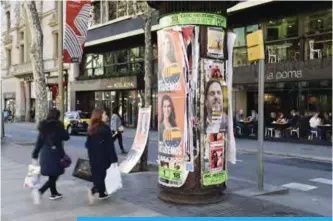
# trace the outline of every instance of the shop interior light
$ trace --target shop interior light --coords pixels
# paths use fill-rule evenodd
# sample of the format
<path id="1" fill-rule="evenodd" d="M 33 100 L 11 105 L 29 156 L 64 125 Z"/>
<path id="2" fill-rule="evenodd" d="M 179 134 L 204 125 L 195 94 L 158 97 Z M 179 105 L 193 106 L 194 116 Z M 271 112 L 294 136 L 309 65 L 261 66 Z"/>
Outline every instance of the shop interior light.
<path id="1" fill-rule="evenodd" d="M 319 23 L 323 21 L 320 19 L 318 19 L 317 22 L 319 22 Z"/>

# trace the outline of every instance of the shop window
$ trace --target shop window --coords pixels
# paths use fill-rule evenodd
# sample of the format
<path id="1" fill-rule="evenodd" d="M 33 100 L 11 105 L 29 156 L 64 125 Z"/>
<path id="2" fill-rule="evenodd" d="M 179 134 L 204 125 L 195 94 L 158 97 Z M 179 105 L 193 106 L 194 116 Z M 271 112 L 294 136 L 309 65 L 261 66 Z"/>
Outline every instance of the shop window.
<path id="1" fill-rule="evenodd" d="M 144 47 L 135 47 L 137 48 L 132 48 L 130 51 L 130 61 L 133 62 L 138 61 L 142 61 L 144 58 Z"/>
<path id="2" fill-rule="evenodd" d="M 233 30 L 234 32 L 237 36 L 236 40 L 235 41 L 234 47 L 240 47 L 245 46 L 246 43 L 245 38 L 245 27 L 240 27 L 242 28 L 237 28 Z"/>
<path id="3" fill-rule="evenodd" d="M 322 11 L 313 13 L 306 16 L 304 20 L 305 32 L 308 35 L 317 34 L 331 32 L 332 30 L 332 9 L 330 9 L 328 10 Z"/>
<path id="4" fill-rule="evenodd" d="M 266 49 L 266 54 L 268 64 L 269 63 L 274 63 L 286 61 L 299 61 L 300 59 L 300 42 L 297 38 L 297 40 L 292 40 L 284 41 L 273 43 L 268 43 L 265 45 Z"/>
<path id="5" fill-rule="evenodd" d="M 278 20 L 270 21 L 266 23 L 265 24 L 265 40 L 268 41 L 281 40 L 283 39 L 297 37 L 298 35 L 298 22 L 296 17 L 289 17 L 291 18 L 286 18 Z"/>

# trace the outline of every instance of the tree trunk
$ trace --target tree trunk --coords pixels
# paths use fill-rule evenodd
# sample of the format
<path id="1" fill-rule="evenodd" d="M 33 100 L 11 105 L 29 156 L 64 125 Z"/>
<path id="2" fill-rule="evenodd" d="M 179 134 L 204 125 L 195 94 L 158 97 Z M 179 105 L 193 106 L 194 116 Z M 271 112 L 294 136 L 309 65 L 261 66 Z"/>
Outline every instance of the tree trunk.
<path id="1" fill-rule="evenodd" d="M 152 60 L 153 56 L 151 38 L 152 17 L 152 13 L 153 11 L 149 6 L 146 12 L 144 16 L 143 14 L 144 24 L 145 46 L 144 64 L 145 76 L 144 78 L 145 82 L 145 94 L 144 99 L 145 107 L 149 107 L 151 104 L 151 95 L 152 73 Z M 149 139 L 149 135 L 148 138 L 146 146 L 141 158 L 140 163 L 140 171 L 147 171 L 148 169 L 148 153 Z"/>
<path id="2" fill-rule="evenodd" d="M 35 91 L 38 96 L 36 96 L 35 115 L 36 123 L 37 125 L 42 120 L 46 118 L 47 114 L 47 94 L 43 63 L 43 34 L 38 13 L 36 8 L 36 4 L 34 0 L 30 1 L 25 1 L 24 3 L 29 25 L 31 36 L 30 55 L 34 81 L 35 85 Z"/>

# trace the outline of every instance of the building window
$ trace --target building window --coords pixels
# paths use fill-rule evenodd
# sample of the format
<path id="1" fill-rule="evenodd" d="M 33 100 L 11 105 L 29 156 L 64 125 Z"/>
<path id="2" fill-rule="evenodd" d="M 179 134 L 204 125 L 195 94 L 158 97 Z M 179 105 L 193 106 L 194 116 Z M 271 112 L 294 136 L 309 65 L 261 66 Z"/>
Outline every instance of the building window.
<path id="1" fill-rule="evenodd" d="M 126 16 L 128 15 L 127 10 L 127 1 L 117 1 L 117 9 L 118 15 L 117 14 L 118 19 L 120 17 Z"/>
<path id="2" fill-rule="evenodd" d="M 20 32 L 20 41 L 24 41 L 24 32 L 22 32 L 24 31 Z"/>
<path id="3" fill-rule="evenodd" d="M 11 51 L 9 48 L 7 51 L 7 69 L 9 69 L 10 68 L 12 64 L 11 57 Z"/>
<path id="4" fill-rule="evenodd" d="M 54 35 L 54 58 L 58 58 L 58 46 L 59 38 L 58 40 L 59 36 L 57 32 L 55 32 Z"/>
<path id="5" fill-rule="evenodd" d="M 6 23 L 7 27 L 7 31 L 9 31 L 11 27 L 11 18 L 10 13 L 8 10 L 6 13 L 6 17 L 7 25 Z"/>
<path id="6" fill-rule="evenodd" d="M 270 63 L 274 63 L 286 61 L 296 61 L 300 60 L 300 42 L 297 38 L 296 40 L 290 40 L 282 41 L 271 43 L 266 43 L 265 46 L 267 51 L 266 56 L 267 54 L 267 62 Z"/>
<path id="7" fill-rule="evenodd" d="M 85 57 L 85 71 L 84 71 L 86 76 L 100 76 L 104 74 L 103 67 L 103 54 L 87 54 Z"/>
<path id="8" fill-rule="evenodd" d="M 249 25 L 251 26 L 242 27 L 234 29 L 233 31 L 237 36 L 234 46 L 234 52 L 233 54 L 234 56 L 233 60 L 234 64 L 232 65 L 236 66 L 240 66 L 247 65 L 249 64 L 246 44 L 247 46 L 246 39 L 246 35 L 253 32 L 258 30 L 259 26 L 257 25 Z"/>
<path id="9" fill-rule="evenodd" d="M 265 23 L 265 41 L 269 41 L 282 40 L 288 38 L 293 38 L 298 37 L 298 21 L 297 17 L 289 17 L 291 18 L 286 18 L 278 20 L 268 21 L 270 22 Z"/>
<path id="10" fill-rule="evenodd" d="M 25 49 L 24 44 L 21 44 L 20 47 L 20 62 L 22 65 L 25 61 L 24 57 L 25 55 L 25 54 L 24 51 L 25 53 L 24 47 Z"/>
<path id="11" fill-rule="evenodd" d="M 109 21 L 113 20 L 117 18 L 117 2 L 115 1 L 108 1 L 108 19 Z"/>
<path id="12" fill-rule="evenodd" d="M 305 16 L 304 22 L 306 38 L 305 43 L 305 59 L 319 59 L 325 57 L 332 57 L 332 9 L 329 10 L 327 10 L 314 13 Z"/>
<path id="13" fill-rule="evenodd" d="M 101 3 L 100 1 L 96 1 L 94 2 L 93 3 L 93 8 L 94 20 L 94 24 L 100 24 L 101 22 Z"/>

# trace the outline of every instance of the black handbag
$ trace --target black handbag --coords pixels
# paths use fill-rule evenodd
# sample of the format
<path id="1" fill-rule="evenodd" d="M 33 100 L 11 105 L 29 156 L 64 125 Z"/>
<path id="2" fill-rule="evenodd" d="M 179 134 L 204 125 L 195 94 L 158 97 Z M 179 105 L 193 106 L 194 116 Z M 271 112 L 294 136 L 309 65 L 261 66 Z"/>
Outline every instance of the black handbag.
<path id="1" fill-rule="evenodd" d="M 92 182 L 92 180 L 91 169 L 89 160 L 84 159 L 80 158 L 77 161 L 76 165 L 73 172 L 73 176 L 80 179 L 87 181 Z"/>

